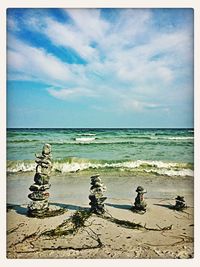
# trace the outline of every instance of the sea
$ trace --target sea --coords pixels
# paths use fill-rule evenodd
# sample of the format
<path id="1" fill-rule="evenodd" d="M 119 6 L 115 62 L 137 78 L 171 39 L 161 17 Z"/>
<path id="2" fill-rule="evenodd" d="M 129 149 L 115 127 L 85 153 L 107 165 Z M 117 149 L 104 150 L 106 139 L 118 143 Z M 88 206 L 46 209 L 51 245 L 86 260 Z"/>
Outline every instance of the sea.
<path id="1" fill-rule="evenodd" d="M 194 164 L 194 129 L 141 129 L 131 128 L 115 129 L 88 128 L 90 129 L 42 128 L 9 128 L 7 131 L 7 173 L 19 173 L 34 172 L 36 167 L 35 158 L 35 153 L 41 153 L 44 144 L 48 143 L 52 146 L 53 166 L 53 172 L 62 174 L 91 172 L 96 173 L 103 171 L 109 174 L 110 172 L 121 173 L 128 173 L 135 176 L 140 175 L 179 176 L 193 176 Z"/>

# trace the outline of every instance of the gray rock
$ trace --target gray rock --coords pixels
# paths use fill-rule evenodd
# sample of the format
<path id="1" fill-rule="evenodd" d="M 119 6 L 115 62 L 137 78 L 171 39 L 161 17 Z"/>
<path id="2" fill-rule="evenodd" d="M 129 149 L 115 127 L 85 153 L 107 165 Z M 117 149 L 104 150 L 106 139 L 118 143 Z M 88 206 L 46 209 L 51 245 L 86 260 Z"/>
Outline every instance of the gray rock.
<path id="1" fill-rule="evenodd" d="M 49 206 L 48 200 L 43 200 L 39 201 L 32 201 L 28 206 L 29 211 L 36 211 L 34 212 L 38 211 L 39 212 L 43 210 L 47 210 Z"/>
<path id="2" fill-rule="evenodd" d="M 42 153 L 43 155 L 46 154 L 47 155 L 51 153 L 51 145 L 49 144 L 45 144 L 43 147 Z"/>
<path id="3" fill-rule="evenodd" d="M 34 177 L 34 182 L 39 185 L 44 185 L 49 184 L 50 177 L 48 175 L 39 173 L 36 173 Z"/>
<path id="4" fill-rule="evenodd" d="M 28 195 L 28 197 L 32 200 L 39 201 L 48 199 L 49 197 L 49 193 L 44 191 L 35 191 Z"/>
<path id="5" fill-rule="evenodd" d="M 144 187 L 138 186 L 136 190 L 137 194 L 137 195 L 135 199 L 134 206 L 134 210 L 142 211 L 146 211 L 146 208 L 147 204 L 144 199 L 144 193 L 148 192 L 143 188 Z"/>
<path id="6" fill-rule="evenodd" d="M 181 211 L 187 208 L 185 200 L 183 196 L 177 196 L 175 200 L 176 200 L 176 202 L 174 208 L 175 210 L 180 211 Z"/>
<path id="7" fill-rule="evenodd" d="M 51 185 L 52 184 L 37 185 L 39 184 L 34 184 L 30 186 L 29 190 L 32 191 L 44 191 L 50 189 Z"/>

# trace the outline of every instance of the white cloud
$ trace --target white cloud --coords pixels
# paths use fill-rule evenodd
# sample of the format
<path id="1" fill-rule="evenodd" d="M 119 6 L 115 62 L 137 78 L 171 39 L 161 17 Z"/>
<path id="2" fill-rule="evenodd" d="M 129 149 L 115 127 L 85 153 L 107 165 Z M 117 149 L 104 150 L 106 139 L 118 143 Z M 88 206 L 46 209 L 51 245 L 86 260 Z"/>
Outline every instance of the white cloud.
<path id="1" fill-rule="evenodd" d="M 17 72 L 25 73 L 25 74 L 30 76 L 30 78 L 35 77 L 42 81 L 49 82 L 63 83 L 68 81 L 74 76 L 71 72 L 69 64 L 65 64 L 56 57 L 42 49 L 36 48 L 26 44 L 10 36 L 8 39 L 9 46 L 8 53 L 8 66 Z"/>
<path id="2" fill-rule="evenodd" d="M 105 32 L 109 29 L 110 25 L 109 22 L 101 19 L 100 15 L 100 9 L 66 9 L 65 11 L 67 15 L 69 15 L 72 19 L 74 23 L 81 33 L 82 33 L 89 38 L 89 40 L 95 41 L 99 41 L 103 36 L 104 38 Z"/>
<path id="3" fill-rule="evenodd" d="M 104 99 L 105 97 L 116 103 L 116 107 L 125 108 L 139 112 L 150 109 L 164 109 L 164 105 L 160 104 L 159 101 L 164 101 L 168 93 L 172 98 L 172 91 L 176 89 L 176 96 L 180 95 L 182 84 L 178 85 L 181 79 L 183 81 L 192 65 L 192 32 L 186 28 L 175 28 L 169 32 L 163 29 L 162 33 L 157 31 L 153 26 L 153 15 L 150 9 L 124 9 L 119 12 L 114 23 L 111 19 L 103 17 L 99 9 L 68 9 L 64 12 L 69 16 L 71 20 L 66 22 L 59 22 L 48 16 L 36 16 L 32 15 L 27 21 L 27 25 L 35 34 L 39 33 L 45 35 L 53 45 L 59 48 L 62 47 L 65 54 L 70 53 L 69 48 L 76 52 L 78 56 L 85 60 L 87 64 L 71 64 L 62 61 L 55 55 L 50 54 L 47 50 L 32 46 L 24 43 L 14 38 L 9 37 L 8 42 L 9 46 L 8 53 L 8 59 L 9 69 L 15 72 L 12 76 L 19 77 L 30 77 L 30 79 L 38 79 L 54 87 L 47 90 L 52 96 L 61 99 L 66 100 L 79 97 L 96 97 Z M 167 92 L 171 90 L 171 95 Z"/>
<path id="4" fill-rule="evenodd" d="M 92 90 L 84 88 L 69 88 L 58 90 L 59 89 L 49 88 L 48 91 L 51 95 L 59 99 L 64 100 L 73 99 L 75 96 L 75 98 L 79 97 L 83 97 L 87 96 L 92 97 L 96 96 L 94 92 Z"/>
<path id="5" fill-rule="evenodd" d="M 156 110 L 165 111 L 163 112 L 169 111 L 169 107 L 165 105 L 158 103 L 148 102 L 140 101 L 142 100 L 132 99 L 124 97 L 123 101 L 122 99 L 122 104 L 124 108 L 125 111 L 133 111 L 138 113 L 143 112 L 150 112 L 152 110 Z"/>
<path id="6" fill-rule="evenodd" d="M 87 60 L 93 59 L 97 56 L 96 53 L 95 49 L 90 46 L 89 45 L 89 41 L 87 37 L 83 35 L 83 33 L 79 31 L 68 25 L 64 25 L 60 23 L 56 22 L 51 19 L 47 19 L 46 22 L 46 27 L 44 31 L 44 32 L 48 37 L 54 44 L 62 46 L 66 48 L 70 48 L 76 51 L 79 56 Z"/>

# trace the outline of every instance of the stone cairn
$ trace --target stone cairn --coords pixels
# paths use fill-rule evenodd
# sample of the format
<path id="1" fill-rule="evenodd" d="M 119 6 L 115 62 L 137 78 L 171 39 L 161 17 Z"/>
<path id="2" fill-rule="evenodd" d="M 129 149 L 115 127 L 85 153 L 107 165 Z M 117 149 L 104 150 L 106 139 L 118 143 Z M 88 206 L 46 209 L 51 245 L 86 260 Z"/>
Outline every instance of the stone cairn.
<path id="1" fill-rule="evenodd" d="M 184 199 L 184 196 L 178 196 L 174 199 L 176 200 L 175 204 L 174 209 L 178 211 L 181 211 L 187 208 L 186 203 Z"/>
<path id="2" fill-rule="evenodd" d="M 148 193 L 147 192 L 142 186 L 138 186 L 136 190 L 137 194 L 136 198 L 135 199 L 133 210 L 137 212 L 146 212 L 146 208 L 147 204 L 144 199 L 144 193 Z"/>
<path id="3" fill-rule="evenodd" d="M 107 199 L 107 197 L 103 197 L 103 192 L 107 191 L 106 190 L 106 186 L 102 183 L 101 184 L 101 180 L 99 176 L 100 175 L 93 175 L 95 176 L 91 176 L 91 184 L 90 193 L 91 193 L 89 196 L 90 202 L 89 204 L 91 207 L 90 211 L 94 213 L 99 214 L 99 215 L 104 213 L 105 211 L 105 207 L 103 202 Z"/>
<path id="4" fill-rule="evenodd" d="M 44 216 L 47 211 L 48 213 L 49 207 L 49 201 L 48 203 L 49 193 L 45 190 L 48 190 L 51 186 L 49 182 L 51 170 L 52 168 L 52 162 L 51 145 L 47 144 L 46 143 L 43 147 L 42 154 L 40 155 L 35 154 L 36 158 L 35 162 L 37 163 L 35 176 L 34 177 L 34 184 L 30 186 L 29 190 L 32 192 L 27 196 L 32 200 L 31 202 L 28 206 L 28 215 L 35 217 L 40 217 Z"/>

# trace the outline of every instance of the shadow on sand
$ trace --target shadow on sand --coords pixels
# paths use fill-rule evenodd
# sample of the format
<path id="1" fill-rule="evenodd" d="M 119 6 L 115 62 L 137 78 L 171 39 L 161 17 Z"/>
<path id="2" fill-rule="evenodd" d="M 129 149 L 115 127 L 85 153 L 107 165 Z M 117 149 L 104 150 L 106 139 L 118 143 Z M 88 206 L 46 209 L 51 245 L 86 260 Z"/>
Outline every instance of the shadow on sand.
<path id="1" fill-rule="evenodd" d="M 70 210 L 88 210 L 91 208 L 87 207 L 83 207 L 78 205 L 69 204 L 65 204 L 61 203 L 51 202 L 50 205 L 54 205 L 59 207 L 62 208 Z"/>
<path id="2" fill-rule="evenodd" d="M 120 206 L 120 204 L 106 203 L 105 204 L 105 205 L 120 209 L 131 210 L 132 208 L 132 206 L 130 205 L 121 204 Z"/>
<path id="3" fill-rule="evenodd" d="M 9 203 L 7 205 L 7 211 L 8 213 L 11 209 L 12 210 L 16 211 L 16 213 L 21 215 L 28 216 L 27 213 L 28 210 L 27 207 L 23 207 L 26 205 L 13 204 Z M 58 203 L 50 202 L 49 204 L 51 208 L 51 205 L 57 206 L 58 207 L 63 208 L 67 210 L 88 210 L 90 209 L 86 207 L 82 207 L 77 205 L 68 204 Z"/>
<path id="4" fill-rule="evenodd" d="M 22 206 L 18 204 L 12 204 L 8 203 L 7 206 L 7 212 L 9 212 L 11 210 L 15 210 L 16 212 L 17 213 L 21 215 L 26 215 L 27 217 L 27 208 Z"/>
<path id="5" fill-rule="evenodd" d="M 172 209 L 173 211 L 174 207 L 174 206 L 170 204 L 152 204 L 154 205 L 164 207 L 170 209 Z"/>

